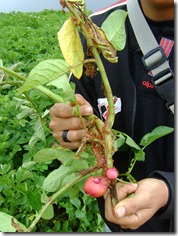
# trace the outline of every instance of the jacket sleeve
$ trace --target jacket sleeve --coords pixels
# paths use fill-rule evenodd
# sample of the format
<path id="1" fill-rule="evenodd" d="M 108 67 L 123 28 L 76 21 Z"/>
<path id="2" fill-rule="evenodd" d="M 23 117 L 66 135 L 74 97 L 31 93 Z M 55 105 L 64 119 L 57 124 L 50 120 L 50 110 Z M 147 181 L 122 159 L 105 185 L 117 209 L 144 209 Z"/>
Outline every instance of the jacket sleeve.
<path id="1" fill-rule="evenodd" d="M 174 184 L 175 180 L 175 177 L 173 172 L 155 171 L 151 173 L 149 177 L 154 178 L 162 179 L 167 184 L 169 191 L 169 198 L 167 203 L 165 207 L 159 210 L 155 215 L 155 217 L 159 217 L 161 219 L 174 219 L 175 217 L 174 213 L 175 205 L 175 188 Z"/>

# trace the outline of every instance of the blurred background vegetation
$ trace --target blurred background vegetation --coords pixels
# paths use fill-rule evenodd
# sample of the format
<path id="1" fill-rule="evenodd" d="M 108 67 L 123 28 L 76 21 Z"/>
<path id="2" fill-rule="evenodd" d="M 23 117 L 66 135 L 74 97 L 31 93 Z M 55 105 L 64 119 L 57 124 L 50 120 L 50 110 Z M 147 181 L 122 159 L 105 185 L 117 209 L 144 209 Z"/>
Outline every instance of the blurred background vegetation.
<path id="1" fill-rule="evenodd" d="M 51 170 L 54 169 L 61 164 L 55 160 L 49 163 L 38 163 L 35 165 L 31 162 L 36 152 L 43 148 L 50 147 L 55 141 L 48 127 L 49 121 L 49 109 L 53 103 L 47 97 L 32 90 L 25 96 L 16 93 L 21 82 L 0 70 L 0 169 L 0 211 L 13 216 L 28 227 L 42 205 L 42 185 L 45 178 Z M 23 75 L 27 76 L 31 69 L 41 61 L 48 59 L 59 58 L 63 58 L 59 46 L 57 38 L 57 33 L 60 29 L 67 18 L 69 13 L 60 11 L 50 10 L 45 10 L 37 13 L 30 12 L 26 13 L 18 12 L 4 13 L 0 13 L 0 65 L 10 68 Z M 80 193 L 76 196 L 71 196 L 67 193 L 56 202 L 54 216 L 51 220 L 41 219 L 37 226 L 35 227 L 34 232 L 105 232 L 104 223 L 99 212 L 96 200 L 85 195 L 81 189 Z M 31 104 L 31 100 L 36 101 Z"/>

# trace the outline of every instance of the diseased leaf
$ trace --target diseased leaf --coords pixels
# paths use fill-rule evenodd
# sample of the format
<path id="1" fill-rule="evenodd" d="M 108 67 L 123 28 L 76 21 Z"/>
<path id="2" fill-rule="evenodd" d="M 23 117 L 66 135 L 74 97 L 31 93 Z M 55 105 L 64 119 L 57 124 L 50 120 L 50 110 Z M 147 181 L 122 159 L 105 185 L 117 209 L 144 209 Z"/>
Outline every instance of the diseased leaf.
<path id="1" fill-rule="evenodd" d="M 158 126 L 149 133 L 148 133 L 145 135 L 143 137 L 140 142 L 140 145 L 145 147 L 152 143 L 154 141 L 161 137 L 162 137 L 172 132 L 173 132 L 174 128 L 169 127 L 165 126 Z"/>
<path id="2" fill-rule="evenodd" d="M 18 226 L 18 230 L 21 230 L 21 232 L 26 230 L 26 227 L 15 219 L 14 217 L 7 214 L 3 212 L 0 212 L 0 232 L 14 232 L 18 231 L 16 229 Z"/>
<path id="3" fill-rule="evenodd" d="M 68 64 L 63 60 L 61 59 L 50 59 L 41 62 L 31 70 L 27 79 L 24 83 L 20 88 L 18 92 L 21 93 L 26 91 L 30 89 L 38 87 L 38 86 L 46 84 L 60 77 L 61 83 L 62 86 L 63 82 L 64 81 L 68 81 L 68 78 L 67 73 L 68 73 L 70 69 Z M 65 89 L 64 86 L 63 89 Z"/>
<path id="4" fill-rule="evenodd" d="M 72 19 L 73 18 L 69 18 L 64 24 L 58 33 L 58 39 L 60 46 L 61 50 L 66 61 L 72 68 L 71 70 L 76 78 L 80 79 L 81 76 L 83 72 L 83 66 L 82 62 L 84 59 L 84 54 L 83 49 L 79 35 L 75 25 Z"/>
<path id="5" fill-rule="evenodd" d="M 120 51 L 121 50 L 125 47 L 126 39 L 125 25 L 125 21 L 127 14 L 128 13 L 123 10 L 117 10 L 113 12 L 106 18 L 106 19 L 101 26 L 102 29 L 105 33 L 108 40 L 109 40 L 116 50 Z"/>
<path id="6" fill-rule="evenodd" d="M 118 61 L 117 52 L 116 50 L 107 38 L 104 31 L 94 23 L 92 22 L 90 18 L 85 18 L 86 22 L 87 22 L 85 26 L 95 46 L 98 50 L 99 52 L 101 51 L 103 55 L 106 59 L 112 63 L 117 63 Z"/>

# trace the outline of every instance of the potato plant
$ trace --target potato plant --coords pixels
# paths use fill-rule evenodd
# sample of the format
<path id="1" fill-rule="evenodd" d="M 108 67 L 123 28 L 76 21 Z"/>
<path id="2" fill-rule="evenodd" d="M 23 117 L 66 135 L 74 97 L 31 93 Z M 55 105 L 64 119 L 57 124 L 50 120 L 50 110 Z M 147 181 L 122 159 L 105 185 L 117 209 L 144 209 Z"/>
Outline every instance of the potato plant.
<path id="1" fill-rule="evenodd" d="M 117 201 L 114 194 L 116 181 L 129 182 L 137 182 L 131 173 L 136 162 L 145 160 L 145 156 L 144 149 L 151 143 L 157 139 L 173 131 L 173 129 L 168 127 L 162 126 L 156 128 L 142 138 L 138 145 L 133 139 L 123 132 L 112 129 L 115 117 L 114 106 L 114 99 L 104 66 L 101 59 L 101 54 L 111 63 L 117 63 L 118 59 L 116 55 L 116 51 L 124 49 L 126 38 L 124 25 L 127 15 L 126 11 L 118 10 L 110 14 L 100 28 L 93 23 L 91 19 L 87 16 L 85 9 L 85 2 L 80 0 L 60 0 L 64 12 L 66 7 L 71 13 L 57 34 L 59 45 L 63 55 L 64 59 L 49 59 L 41 62 L 31 70 L 27 78 L 21 74 L 0 65 L 0 69 L 4 72 L 16 77 L 23 82 L 22 86 L 17 90 L 17 94 L 24 94 L 24 96 L 29 97 L 29 91 L 34 90 L 43 94 L 54 102 L 73 104 L 73 112 L 82 119 L 77 102 L 75 98 L 75 85 L 68 81 L 68 76 L 71 71 L 79 80 L 83 72 L 83 66 L 88 67 L 92 64 L 96 65 L 101 76 L 109 108 L 107 120 L 103 122 L 93 114 L 86 118 L 91 121 L 89 127 L 83 127 L 85 131 L 81 144 L 76 152 L 62 147 L 55 142 L 51 147 L 42 149 L 35 153 L 32 160 L 31 165 L 47 163 L 56 160 L 62 164 L 57 168 L 51 171 L 41 183 L 41 187 L 42 191 L 40 204 L 41 208 L 36 210 L 36 214 L 33 218 L 28 226 L 19 221 L 11 215 L 0 212 L 0 217 L 8 219 L 8 223 L 14 231 L 23 232 L 32 232 L 38 223 L 42 218 L 49 220 L 53 219 L 55 205 L 58 200 L 68 192 L 77 197 L 81 189 L 87 194 L 95 198 L 103 196 L 109 187 L 113 193 L 113 203 Z M 133 158 L 126 173 L 119 173 L 113 165 L 113 154 L 123 145 L 128 145 L 134 153 Z M 90 55 L 90 59 L 84 59 L 85 53 L 79 35 L 79 31 L 85 37 Z M 114 38 L 110 35 L 117 35 Z M 110 27 L 112 21 L 112 27 Z"/>

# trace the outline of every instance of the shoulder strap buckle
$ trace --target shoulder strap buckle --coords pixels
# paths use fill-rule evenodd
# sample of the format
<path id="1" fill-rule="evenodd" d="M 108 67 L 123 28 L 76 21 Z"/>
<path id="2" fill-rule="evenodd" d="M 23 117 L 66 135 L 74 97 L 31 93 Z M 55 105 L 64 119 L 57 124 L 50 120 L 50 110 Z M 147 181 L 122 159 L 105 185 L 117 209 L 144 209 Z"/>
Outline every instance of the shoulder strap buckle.
<path id="1" fill-rule="evenodd" d="M 166 107 L 172 111 L 173 114 L 174 112 L 174 76 L 171 70 L 172 69 L 164 69 L 166 70 L 162 71 L 156 75 L 152 77 L 152 82 L 157 90 L 158 94 L 166 101 Z"/>
<path id="2" fill-rule="evenodd" d="M 143 56 L 142 59 L 144 65 L 148 71 L 152 70 L 152 69 L 156 68 L 161 65 L 161 64 L 167 60 L 167 59 L 164 49 L 160 46 L 159 46 L 155 48 L 150 51 Z"/>

